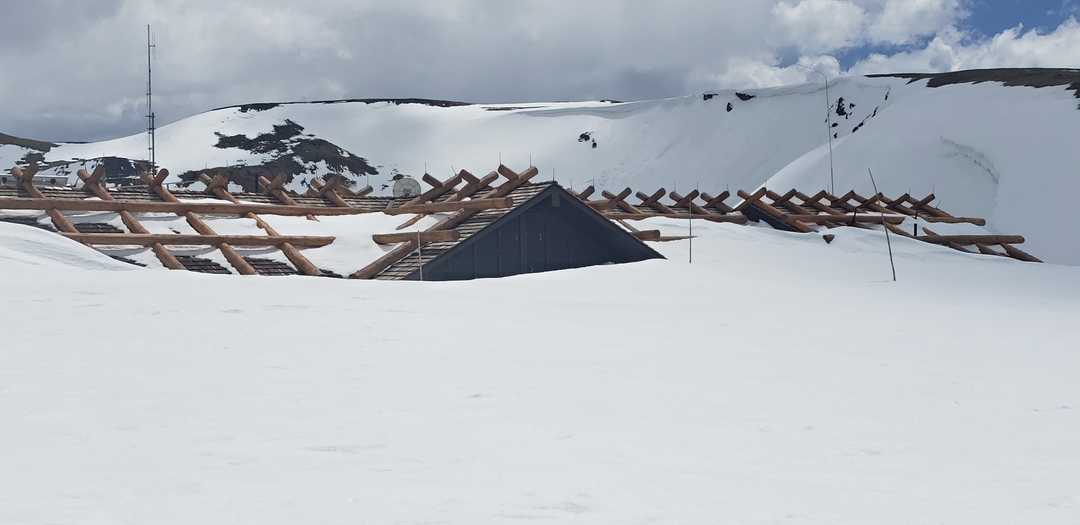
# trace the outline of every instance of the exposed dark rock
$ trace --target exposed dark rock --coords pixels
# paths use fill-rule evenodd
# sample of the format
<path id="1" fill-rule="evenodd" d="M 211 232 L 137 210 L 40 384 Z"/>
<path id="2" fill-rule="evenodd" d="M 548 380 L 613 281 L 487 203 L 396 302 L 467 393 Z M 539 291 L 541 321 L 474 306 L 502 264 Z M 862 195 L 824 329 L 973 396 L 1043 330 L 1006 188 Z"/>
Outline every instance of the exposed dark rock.
<path id="1" fill-rule="evenodd" d="M 202 172 L 210 176 L 224 175 L 231 181 L 242 186 L 245 191 L 258 191 L 258 178 L 262 176 L 272 179 L 278 175 L 284 175 L 287 181 L 303 173 L 314 173 L 314 165 L 322 161 L 335 174 L 349 173 L 353 175 L 376 175 L 379 171 L 368 164 L 367 160 L 357 156 L 323 139 L 311 137 L 302 133 L 305 128 L 295 122 L 287 119 L 281 124 L 275 124 L 271 132 L 260 134 L 253 138 L 243 135 L 225 135 L 217 132 L 218 141 L 214 146 L 221 149 L 236 148 L 249 152 L 269 156 L 270 160 L 258 165 L 244 165 L 220 166 L 180 173 L 181 180 L 187 183 L 194 182 Z"/>
<path id="2" fill-rule="evenodd" d="M 703 101 L 708 101 L 717 96 L 717 94 L 715 93 L 706 93 L 704 94 L 703 95 Z"/>
<path id="3" fill-rule="evenodd" d="M 268 110 L 280 106 L 276 103 L 252 103 L 239 106 L 239 111 L 242 113 L 252 112 L 256 112 Z"/>
<path id="4" fill-rule="evenodd" d="M 753 99 L 757 96 L 748 94 L 737 92 L 735 94 L 738 99 L 742 101 L 748 101 Z"/>
<path id="5" fill-rule="evenodd" d="M 846 118 L 849 116 L 846 106 L 844 97 L 839 97 L 837 101 L 835 113 L 839 116 L 842 116 Z"/>
<path id="6" fill-rule="evenodd" d="M 1009 69 L 983 69 L 960 71 L 944 73 L 916 73 L 867 75 L 871 77 L 888 77 L 909 79 L 909 84 L 921 80 L 928 80 L 928 87 L 934 88 L 950 85 L 967 83 L 974 84 L 989 82 L 999 82 L 1008 87 L 1023 86 L 1038 88 L 1064 86 L 1069 90 L 1073 91 L 1076 98 L 1080 98 L 1080 69 L 1030 68 L 1011 68 Z"/>
<path id="7" fill-rule="evenodd" d="M 501 106 L 499 107 L 485 107 L 484 109 L 487 111 L 509 111 L 529 109 L 540 109 L 546 106 Z"/>
<path id="8" fill-rule="evenodd" d="M 732 112 L 734 107 L 733 104 L 729 102 L 726 107 L 727 112 Z"/>
<path id="9" fill-rule="evenodd" d="M 22 138 L 0 133 L 0 145 L 14 145 L 38 151 L 43 153 L 48 151 L 53 147 L 58 146 L 56 144 L 48 142 Z"/>
<path id="10" fill-rule="evenodd" d="M 364 99 L 347 99 L 279 102 L 252 103 L 241 105 L 226 106 L 213 109 L 212 111 L 237 108 L 244 112 L 249 111 L 260 111 L 274 107 L 284 105 L 309 104 L 365 103 L 366 104 L 388 102 L 398 105 L 403 104 L 418 104 L 439 107 L 452 107 L 472 105 L 472 103 L 452 101 L 414 98 L 366 98 Z"/>

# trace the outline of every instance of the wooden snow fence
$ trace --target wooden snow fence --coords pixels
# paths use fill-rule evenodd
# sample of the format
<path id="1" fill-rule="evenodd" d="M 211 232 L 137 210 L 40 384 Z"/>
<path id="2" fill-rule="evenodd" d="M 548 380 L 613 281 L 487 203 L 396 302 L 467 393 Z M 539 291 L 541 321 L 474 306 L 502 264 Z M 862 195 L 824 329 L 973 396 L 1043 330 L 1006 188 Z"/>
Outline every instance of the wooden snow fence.
<path id="1" fill-rule="evenodd" d="M 307 217 L 353 215 L 370 213 L 411 214 L 455 213 L 464 216 L 486 210 L 509 208 L 513 204 L 505 195 L 493 192 L 474 199 L 468 198 L 490 188 L 493 177 L 478 179 L 468 176 L 466 187 L 445 198 L 450 189 L 429 193 L 426 197 L 408 200 L 369 196 L 370 186 L 354 192 L 345 188 L 340 177 L 333 177 L 327 182 L 312 180 L 306 195 L 293 194 L 284 189 L 285 177 L 259 178 L 260 193 L 231 194 L 226 177 L 199 176 L 205 191 L 172 191 L 163 184 L 168 176 L 168 170 L 142 176 L 145 186 L 127 187 L 111 191 L 104 186 L 105 167 L 99 166 L 92 174 L 80 169 L 81 188 L 57 187 L 37 188 L 32 180 L 37 167 L 14 167 L 11 174 L 19 181 L 13 193 L 0 194 L 0 210 L 29 210 L 45 212 L 57 233 L 92 247 L 148 246 L 164 267 L 171 269 L 232 273 L 208 259 L 175 255 L 168 246 L 207 247 L 220 251 L 234 272 L 242 275 L 299 273 L 311 276 L 337 275 L 319 268 L 302 253 L 301 249 L 322 247 L 334 243 L 335 237 L 282 235 L 261 217 L 268 215 Z M 152 234 L 136 216 L 143 213 L 171 213 L 185 219 L 195 234 Z M 266 235 L 220 235 L 202 218 L 204 214 L 244 217 L 252 220 Z M 445 241 L 456 238 L 456 232 L 437 227 L 437 231 L 420 233 L 394 232 L 372 234 L 372 241 L 378 244 Z M 113 225 L 92 223 L 74 224 L 64 212 L 116 212 L 127 231 L 117 230 Z M 283 263 L 243 256 L 234 247 L 250 247 L 280 250 L 296 270 Z"/>
<path id="2" fill-rule="evenodd" d="M 748 221 L 764 222 L 777 229 L 802 233 L 816 232 L 820 229 L 846 226 L 864 228 L 888 228 L 892 233 L 965 252 L 1008 257 L 1029 262 L 1042 262 L 1016 246 L 1025 242 L 1023 236 L 987 234 L 957 235 L 940 235 L 925 227 L 920 231 L 915 219 L 928 223 L 986 225 L 983 218 L 953 216 L 933 205 L 935 197 L 932 193 L 919 200 L 906 194 L 892 200 L 880 194 L 868 198 L 851 191 L 839 197 L 822 191 L 810 196 L 794 190 L 781 195 L 762 187 L 752 193 L 736 191 L 739 201 L 729 205 L 725 201 L 732 196 L 726 191 L 713 195 L 694 190 L 684 195 L 661 188 L 651 193 L 635 192 L 628 187 L 619 193 L 601 192 L 602 199 L 593 199 L 596 189 L 590 186 L 574 195 L 602 214 L 624 226 L 636 236 L 645 240 L 677 240 L 687 238 L 662 236 L 655 230 L 638 230 L 630 221 L 659 217 L 688 220 L 693 219 L 744 224 Z M 912 230 L 907 230 L 900 225 L 912 218 Z M 638 202 L 627 200 L 632 193 Z"/>
<path id="3" fill-rule="evenodd" d="M 36 187 L 32 178 L 37 168 L 13 168 L 12 173 L 18 180 L 17 188 L 0 188 L 0 210 L 34 210 L 46 213 L 56 231 L 67 237 L 91 246 L 147 246 L 165 268 L 232 273 L 210 260 L 174 254 L 169 247 L 200 246 L 219 251 L 235 273 L 274 275 L 297 273 L 310 276 L 340 276 L 317 267 L 302 251 L 334 243 L 334 237 L 282 235 L 263 218 L 270 215 L 308 217 L 383 213 L 389 215 L 413 215 L 391 232 L 373 233 L 371 242 L 391 248 L 376 261 L 356 261 L 358 270 L 348 276 L 355 279 L 400 278 L 420 268 L 451 245 L 477 232 L 497 216 L 523 203 L 539 184 L 530 182 L 539 172 L 534 166 L 519 173 L 503 165 L 481 178 L 464 169 L 442 181 L 426 173 L 422 179 L 430 188 L 411 198 L 371 197 L 372 187 L 350 191 L 339 176 L 311 180 L 304 195 L 285 190 L 285 176 L 258 179 L 259 193 L 230 193 L 226 176 L 200 176 L 204 191 L 170 190 L 163 183 L 168 174 L 166 170 L 142 177 L 145 185 L 106 189 L 103 166 L 89 173 L 80 169 L 81 188 Z M 891 233 L 969 253 L 992 255 L 1039 263 L 1039 259 L 1018 248 L 1025 238 L 1017 235 L 973 234 L 955 235 L 941 234 L 918 223 L 986 225 L 985 219 L 954 216 L 934 206 L 935 196 L 889 198 L 881 194 L 867 197 L 851 192 L 838 196 L 823 191 L 810 195 L 794 190 L 781 194 L 762 188 L 751 193 L 740 191 L 711 194 L 695 190 L 682 194 L 661 188 L 649 193 L 626 188 L 618 192 L 600 191 L 591 186 L 571 194 L 642 241 L 668 241 L 688 238 L 684 235 L 667 237 L 658 229 L 639 229 L 633 222 L 656 217 L 740 224 L 763 222 L 783 231 L 809 233 L 837 227 L 887 228 Z M 171 213 L 184 218 L 195 234 L 151 234 L 137 216 L 143 213 Z M 220 235 L 203 219 L 202 215 L 229 215 L 251 219 L 266 235 Z M 106 224 L 75 224 L 63 212 L 96 212 L 117 212 L 127 232 Z M 281 262 L 242 256 L 234 247 L 254 247 L 280 251 L 292 267 Z M 435 223 L 420 230 L 414 226 L 429 217 Z"/>

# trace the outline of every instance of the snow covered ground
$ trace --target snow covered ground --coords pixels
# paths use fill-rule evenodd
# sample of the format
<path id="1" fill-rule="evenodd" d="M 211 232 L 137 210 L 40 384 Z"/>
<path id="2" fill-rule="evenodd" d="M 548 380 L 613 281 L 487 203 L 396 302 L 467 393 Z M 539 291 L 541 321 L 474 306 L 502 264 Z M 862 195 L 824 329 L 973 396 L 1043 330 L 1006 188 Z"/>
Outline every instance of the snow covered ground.
<path id="1" fill-rule="evenodd" d="M 135 269 L 48 232 L 0 222 L 0 299 L 4 344 L 0 349 L 0 523 L 329 523 L 1076 523 L 1080 515 L 1080 375 L 1080 269 L 966 254 L 893 237 L 899 283 L 891 283 L 883 239 L 878 232 L 838 229 L 835 242 L 758 227 L 695 223 L 692 265 L 687 242 L 658 244 L 667 260 L 469 282 L 429 283 L 220 276 Z M 686 224 L 658 220 L 666 234 Z"/>

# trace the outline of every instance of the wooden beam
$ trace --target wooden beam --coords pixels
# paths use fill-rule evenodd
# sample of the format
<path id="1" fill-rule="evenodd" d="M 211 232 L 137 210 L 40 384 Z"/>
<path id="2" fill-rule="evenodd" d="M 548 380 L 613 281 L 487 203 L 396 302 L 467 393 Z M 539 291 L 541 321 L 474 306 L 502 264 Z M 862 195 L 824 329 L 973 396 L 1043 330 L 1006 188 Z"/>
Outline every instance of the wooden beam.
<path id="1" fill-rule="evenodd" d="M 481 179 L 478 179 L 463 169 L 461 174 L 467 182 L 461 189 L 457 191 L 446 200 L 448 202 L 454 202 L 461 201 L 472 196 L 478 191 L 487 186 L 499 178 L 499 174 L 493 171 Z M 418 214 L 395 228 L 398 230 L 402 230 L 415 224 L 428 215 L 426 214 Z"/>
<path id="2" fill-rule="evenodd" d="M 418 241 L 426 243 L 431 242 L 452 242 L 460 239 L 460 233 L 455 230 L 437 230 L 435 231 L 408 232 L 373 234 L 372 238 L 374 242 L 381 245 L 396 244 L 404 242 Z"/>
<path id="3" fill-rule="evenodd" d="M 282 252 L 291 263 L 303 274 L 309 276 L 321 276 L 322 272 L 301 253 L 300 250 L 290 243 L 283 243 L 280 247 Z M 240 203 L 231 193 L 227 191 L 227 185 L 212 184 L 207 184 L 208 190 L 217 197 L 235 203 Z M 280 233 L 256 214 L 253 212 L 247 212 L 246 217 L 254 220 L 257 226 L 266 231 L 268 236 L 275 237 L 281 237 Z M 207 175 L 202 175 L 199 180 L 201 180 L 208 179 Z"/>
<path id="4" fill-rule="evenodd" d="M 625 201 L 625 198 L 629 196 L 632 192 L 631 188 L 626 188 L 618 194 L 613 194 L 607 191 L 602 191 L 602 196 L 607 200 L 607 204 L 604 205 L 604 209 L 609 209 L 612 204 L 627 213 L 640 213 L 640 211 Z"/>
<path id="5" fill-rule="evenodd" d="M 315 193 L 328 201 L 337 207 L 348 208 L 349 204 L 337 193 L 337 187 L 341 185 L 340 179 L 334 179 L 332 183 L 325 184 L 317 179 L 312 179 L 310 183 L 310 187 Z"/>
<path id="6" fill-rule="evenodd" d="M 451 201 L 459 201 L 470 197 L 479 191 L 496 181 L 499 177 L 498 173 L 492 171 L 481 179 L 472 178 L 475 180 L 468 180 L 467 184 L 464 186 L 453 195 L 446 200 Z"/>
<path id="7" fill-rule="evenodd" d="M 407 256 L 421 244 L 414 240 L 399 245 L 381 257 L 353 273 L 348 277 L 356 279 L 369 279 L 373 278 L 385 269 Z M 517 188 L 526 183 L 538 174 L 537 168 L 531 167 L 518 175 L 505 166 L 500 165 L 497 171 L 504 174 L 509 180 L 498 187 L 483 194 L 479 200 L 505 197 Z M 451 229 L 464 222 L 477 213 L 478 210 L 464 209 L 450 217 L 443 219 L 426 231 Z"/>
<path id="8" fill-rule="evenodd" d="M 464 178 L 465 170 L 461 170 L 459 173 L 449 178 L 445 181 L 440 181 L 436 178 L 428 174 L 424 175 L 423 180 L 433 187 L 416 197 L 406 202 L 401 206 L 414 206 L 432 201 L 452 191 Z"/>
<path id="9" fill-rule="evenodd" d="M 400 244 L 374 261 L 368 264 L 359 270 L 349 275 L 350 279 L 369 279 L 373 278 L 385 269 L 389 267 L 408 255 L 417 248 L 418 244 L 417 240 L 413 240 L 408 242 Z"/>
<path id="10" fill-rule="evenodd" d="M 500 166 L 496 170 L 499 174 L 508 179 L 508 182 L 515 182 L 520 175 L 518 174 L 504 165 L 500 164 Z M 535 169 L 534 167 L 529 169 Z"/>
<path id="11" fill-rule="evenodd" d="M 1044 261 L 1018 248 L 1009 244 L 1002 244 L 1000 245 L 1010 257 L 1023 261 L 1040 263 Z"/>
<path id="12" fill-rule="evenodd" d="M 99 184 L 105 173 L 104 166 L 100 164 L 91 175 L 81 168 L 77 173 L 84 183 L 84 188 L 90 191 L 96 196 L 104 201 L 110 201 L 114 200 L 111 194 Z M 160 243 L 155 243 L 150 245 L 152 251 L 164 267 L 173 270 L 186 270 L 180 261 Z M 144 234 L 150 233 L 128 210 L 119 210 L 119 216 L 131 233 Z"/>
<path id="13" fill-rule="evenodd" d="M 956 217 L 948 216 L 950 217 L 934 216 L 921 216 L 918 218 L 930 223 L 967 223 L 980 226 L 986 226 L 986 220 L 982 218 L 968 217 Z"/>
<path id="14" fill-rule="evenodd" d="M 505 209 L 513 206 L 512 200 L 508 198 L 487 198 L 458 201 L 442 201 L 410 206 L 402 206 L 386 208 L 383 212 L 390 215 L 413 214 L 425 214 L 466 210 Z"/>
<path id="15" fill-rule="evenodd" d="M 469 172 L 465 170 L 461 170 L 461 174 L 463 179 L 466 183 L 474 183 L 479 182 L 480 179 L 473 175 Z"/>
<path id="16" fill-rule="evenodd" d="M 631 232 L 631 235 L 640 240 L 645 241 L 660 241 L 661 237 L 661 233 L 660 230 L 654 230 L 642 230 Z"/>
<path id="17" fill-rule="evenodd" d="M 697 189 L 690 191 L 686 196 L 681 196 L 676 192 L 672 192 L 668 195 L 674 203 L 673 205 L 677 207 L 688 207 L 692 202 L 695 199 L 701 194 Z"/>
<path id="18" fill-rule="evenodd" d="M 685 196 L 682 196 L 674 191 L 669 194 L 670 198 L 675 202 L 674 206 L 681 207 L 686 207 L 695 215 L 711 215 L 715 213 L 695 203 L 694 201 L 700 194 L 699 190 L 694 190 Z"/>
<path id="19" fill-rule="evenodd" d="M 651 195 L 647 195 L 641 192 L 637 192 L 635 196 L 642 201 L 636 206 L 651 208 L 663 214 L 671 214 L 676 213 L 676 211 L 658 201 L 661 198 L 668 193 L 664 188 L 660 188 Z"/>
<path id="20" fill-rule="evenodd" d="M 608 211 L 601 213 L 607 218 L 613 220 L 642 220 L 652 218 L 691 219 L 699 219 L 712 222 L 727 223 L 744 224 L 748 222 L 747 218 L 743 215 L 731 214 L 733 215 L 711 214 L 701 215 L 675 212 L 671 213 L 648 212 L 636 213 L 629 213 Z"/>
<path id="21" fill-rule="evenodd" d="M 17 166 L 12 169 L 13 176 L 20 180 L 23 187 L 35 200 L 40 200 L 51 201 L 41 191 L 37 189 L 33 183 L 33 176 L 36 170 L 32 169 L 25 172 Z M 78 231 L 67 217 L 60 210 L 46 208 L 45 210 L 56 229 L 62 232 L 73 233 Z"/>
<path id="22" fill-rule="evenodd" d="M 788 218 L 786 214 L 771 205 L 764 202 L 760 199 L 767 191 L 764 187 L 752 194 L 748 194 L 740 189 L 736 194 L 745 201 L 735 209 L 742 211 L 745 215 L 747 207 L 751 207 L 757 210 L 761 213 L 786 226 L 796 232 L 805 233 L 809 233 L 815 230 L 803 222 Z"/>
<path id="23" fill-rule="evenodd" d="M 630 195 L 632 191 L 630 188 L 626 188 L 618 194 L 613 194 L 607 191 L 602 191 L 601 196 L 605 198 L 601 200 L 591 201 L 587 203 L 589 206 L 601 211 L 610 209 L 612 206 L 616 205 Z"/>
<path id="24" fill-rule="evenodd" d="M 290 206 L 298 206 L 297 202 L 283 190 L 285 179 L 283 175 L 276 175 L 272 181 L 263 176 L 259 176 L 258 181 L 259 185 L 270 195 L 283 204 Z"/>
<path id="25" fill-rule="evenodd" d="M 667 242 L 687 240 L 692 238 L 696 238 L 698 236 L 684 235 L 675 235 L 673 236 L 661 236 L 658 242 Z"/>
<path id="26" fill-rule="evenodd" d="M 134 245 L 149 246 L 155 243 L 166 245 L 207 246 L 219 246 L 226 244 L 237 246 L 264 247 L 278 247 L 285 243 L 290 243 L 296 246 L 315 248 L 331 244 L 336 238 L 329 236 L 281 236 L 275 237 L 255 235 L 212 235 L 190 234 L 146 234 L 124 233 L 61 233 L 66 237 L 86 244 L 99 245 Z"/>
<path id="27" fill-rule="evenodd" d="M 1024 236 L 1014 235 L 945 235 L 929 234 L 917 236 L 917 239 L 926 242 L 937 244 L 943 244 L 954 243 L 960 245 L 991 244 L 1023 244 L 1025 240 Z"/>
<path id="28" fill-rule="evenodd" d="M 789 214 L 794 215 L 817 216 L 813 211 L 795 203 L 791 199 L 796 196 L 795 190 L 791 190 L 786 194 L 782 196 L 767 190 L 765 195 L 773 201 L 772 204 L 775 207 L 782 207 L 787 210 Z M 831 224 L 836 221 L 826 221 L 821 224 Z M 824 216 L 828 217 L 835 214 L 827 214 Z"/>
<path id="29" fill-rule="evenodd" d="M 786 214 L 789 219 L 806 223 L 820 224 L 835 223 L 845 223 L 849 224 L 856 223 L 881 224 L 885 222 L 892 224 L 900 224 L 904 222 L 907 217 L 898 215 L 882 215 L 868 212 L 863 214 Z"/>
<path id="30" fill-rule="evenodd" d="M 579 193 L 575 194 L 578 198 L 586 202 L 590 196 L 595 192 L 595 186 L 589 185 L 583 190 Z"/>
<path id="31" fill-rule="evenodd" d="M 714 197 L 707 193 L 702 193 L 700 197 L 705 201 L 704 208 L 715 208 L 719 210 L 723 213 L 732 213 L 734 210 L 723 202 L 731 195 L 727 190 Z"/>
<path id="32" fill-rule="evenodd" d="M 234 269 L 242 275 L 257 275 L 256 270 L 227 242 L 221 242 L 215 245 Z M 203 236 L 217 236 L 216 232 L 208 225 L 194 212 L 188 211 L 176 214 L 184 217 L 191 227 Z M 168 175 L 168 170 L 162 169 L 154 179 L 154 184 L 150 185 L 151 190 L 155 192 L 166 202 L 176 204 L 180 201 L 165 187 L 161 183 Z"/>
<path id="33" fill-rule="evenodd" d="M 355 215 L 374 212 L 353 208 L 289 205 L 271 205 L 223 202 L 217 203 L 173 201 L 174 202 L 133 201 L 105 201 L 82 199 L 55 199 L 42 197 L 35 198 L 0 197 L 0 209 L 57 210 L 118 212 L 124 209 L 134 213 L 173 213 L 181 215 L 190 212 L 204 214 L 233 215 L 242 216 L 250 212 L 266 215 L 293 216 L 320 215 L 328 216 Z"/>

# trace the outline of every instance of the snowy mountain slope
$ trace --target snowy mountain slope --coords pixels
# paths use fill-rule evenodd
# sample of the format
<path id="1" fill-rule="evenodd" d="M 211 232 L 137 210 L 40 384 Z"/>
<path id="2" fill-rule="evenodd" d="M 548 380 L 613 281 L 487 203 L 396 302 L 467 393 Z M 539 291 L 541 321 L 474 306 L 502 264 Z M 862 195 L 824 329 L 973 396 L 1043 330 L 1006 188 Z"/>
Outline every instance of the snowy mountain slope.
<path id="1" fill-rule="evenodd" d="M 337 171 L 382 190 L 398 172 L 418 176 L 426 170 L 442 178 L 457 168 L 483 172 L 499 164 L 540 166 L 543 175 L 577 188 L 590 183 L 615 191 L 629 185 L 641 191 L 698 187 L 713 192 L 769 186 L 782 191 L 795 186 L 809 193 L 829 186 L 829 176 L 823 86 L 807 85 L 742 92 L 728 91 L 671 99 L 623 103 L 599 102 L 502 105 L 460 105 L 443 102 L 402 101 L 319 103 L 255 104 L 209 111 L 160 128 L 158 135 L 158 160 L 180 180 L 204 169 L 219 170 L 252 189 L 255 176 L 285 169 L 302 171 L 292 186 L 299 189 L 313 176 Z M 1026 235 L 1029 251 L 1051 262 L 1080 264 L 1080 243 L 1070 241 L 1072 195 L 1080 188 L 1080 151 L 1074 144 L 1080 125 L 1076 96 L 1080 71 L 1008 70 L 932 76 L 913 80 L 907 77 L 841 78 L 831 87 L 836 191 L 872 193 L 866 168 L 873 168 L 883 193 L 923 195 L 934 191 L 943 207 L 956 215 L 984 216 L 992 230 Z M 146 137 L 137 135 L 93 144 L 64 144 L 47 151 L 46 160 L 58 163 L 104 156 L 133 159 L 145 157 Z M 0 162 L 15 163 L 18 151 L 0 152 Z"/>
<path id="2" fill-rule="evenodd" d="M 304 278 L 231 278 L 186 272 L 59 270 L 0 259 L 0 284 L 5 308 L 0 385 L 0 449 L 6 453 L 0 475 L 0 523 L 516 523 L 527 520 L 560 523 L 1074 523 L 1080 510 L 1080 417 L 1078 330 L 1080 269 L 975 256 L 905 239 L 894 239 L 900 282 L 891 284 L 882 233 L 838 228 L 836 240 L 726 224 L 695 225 L 694 264 L 687 264 L 687 242 L 660 244 L 667 260 L 459 283 L 383 283 Z M 0 224 L 0 236 L 38 235 L 30 227 Z M 73 259 L 98 255 L 88 248 L 66 242 Z M 665 231 L 677 231 L 682 221 L 655 220 Z"/>

